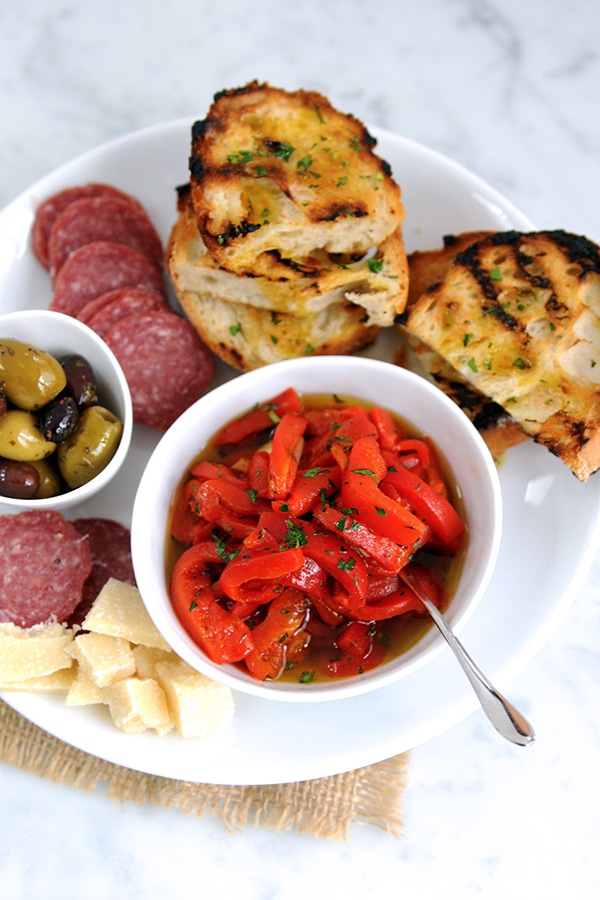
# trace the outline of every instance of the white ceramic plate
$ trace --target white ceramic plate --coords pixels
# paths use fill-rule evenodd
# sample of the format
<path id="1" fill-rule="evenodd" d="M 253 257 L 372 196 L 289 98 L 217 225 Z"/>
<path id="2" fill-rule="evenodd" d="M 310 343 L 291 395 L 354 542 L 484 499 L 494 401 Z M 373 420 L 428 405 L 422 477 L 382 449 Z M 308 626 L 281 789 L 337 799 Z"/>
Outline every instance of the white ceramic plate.
<path id="1" fill-rule="evenodd" d="M 112 725 L 104 708 L 67 708 L 62 697 L 5 693 L 2 698 L 31 721 L 76 747 L 129 768 L 163 776 L 215 784 L 268 784 L 322 777 L 376 762 L 422 743 L 457 723 L 478 707 L 475 696 L 450 652 L 446 650 L 428 665 L 397 684 L 365 696 L 312 706 L 280 703 L 237 694 L 233 725 L 205 740 L 186 741 L 174 735 L 123 735 Z M 460 636 L 469 650 L 499 689 L 508 683 L 542 646 L 568 610 L 596 552 L 600 536 L 600 479 L 581 485 L 565 467 L 542 448 L 528 442 L 510 450 L 500 470 L 505 523 L 499 558 L 489 591 Z M 140 132 L 106 145 L 71 162 L 35 185 L 0 214 L 0 310 L 47 306 L 51 296 L 50 281 L 30 252 L 29 235 L 36 205 L 61 188 L 89 181 L 106 181 L 136 195 L 146 207 L 165 240 L 175 217 L 175 186 L 186 182 L 191 122 L 187 119 Z M 380 154 L 389 161 L 402 188 L 406 212 L 405 235 L 408 250 L 438 246 L 444 234 L 474 229 L 530 229 L 532 224 L 496 191 L 456 164 L 414 142 L 372 128 Z M 129 523 L 135 489 L 143 467 L 159 436 L 136 426 L 129 459 L 110 488 L 84 506 L 75 508 L 70 516 L 101 515 Z M 367 354 L 390 359 L 389 335 Z M 235 374 L 220 366 L 215 384 Z"/>

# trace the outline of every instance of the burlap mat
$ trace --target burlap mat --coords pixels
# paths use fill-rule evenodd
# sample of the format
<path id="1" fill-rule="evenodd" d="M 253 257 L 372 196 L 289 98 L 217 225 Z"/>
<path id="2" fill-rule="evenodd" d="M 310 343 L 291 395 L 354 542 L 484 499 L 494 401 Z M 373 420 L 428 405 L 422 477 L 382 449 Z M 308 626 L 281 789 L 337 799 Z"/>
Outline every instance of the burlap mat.
<path id="1" fill-rule="evenodd" d="M 349 839 L 351 826 L 357 824 L 376 826 L 399 839 L 402 835 L 402 802 L 410 754 L 404 753 L 383 762 L 326 778 L 280 785 L 254 786 L 222 786 L 196 783 L 143 774 L 102 760 L 70 746 L 29 722 L 0 700 L 0 761 L 55 782 L 90 792 L 102 789 L 114 800 L 176 809 L 185 814 L 201 816 L 206 813 L 220 818 L 231 832 L 249 826 L 296 832 L 340 841 Z"/>

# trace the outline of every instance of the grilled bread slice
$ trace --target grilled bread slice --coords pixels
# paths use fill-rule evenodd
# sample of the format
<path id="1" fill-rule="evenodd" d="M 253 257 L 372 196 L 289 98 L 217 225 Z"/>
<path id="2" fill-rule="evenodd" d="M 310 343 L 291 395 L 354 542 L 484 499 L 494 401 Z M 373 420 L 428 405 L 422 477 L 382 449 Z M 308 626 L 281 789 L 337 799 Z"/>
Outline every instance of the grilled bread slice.
<path id="1" fill-rule="evenodd" d="M 559 230 L 529 233 L 509 232 L 494 234 L 474 243 L 454 257 L 443 280 L 426 291 L 411 307 L 405 321 L 406 328 L 442 356 L 469 383 L 505 409 L 533 439 L 549 448 L 584 482 L 600 465 L 600 276 L 600 248 L 588 239 Z"/>
<path id="2" fill-rule="evenodd" d="M 189 191 L 184 186 L 179 193 L 177 218 L 171 230 L 166 257 L 167 266 L 177 292 L 196 292 L 204 296 L 289 314 L 302 318 L 321 313 L 334 303 L 352 304 L 361 307 L 366 325 L 384 327 L 393 325 L 396 317 L 404 309 L 408 288 L 408 267 L 400 228 L 387 238 L 373 256 L 356 261 L 341 262 L 322 251 L 312 259 L 310 270 L 306 265 L 302 270 L 286 266 L 286 278 L 280 271 L 281 267 L 274 260 L 273 271 L 263 265 L 264 274 L 251 277 L 232 273 L 220 266 L 208 251 L 198 229 Z M 263 264 L 267 258 L 263 253 Z"/>
<path id="3" fill-rule="evenodd" d="M 431 381 L 452 399 L 465 413 L 480 433 L 494 458 L 498 459 L 511 447 L 528 439 L 529 435 L 522 428 L 501 406 L 484 395 L 471 384 L 438 353 L 401 325 L 400 329 L 406 341 L 397 354 L 396 363 L 410 369 Z M 488 231 L 473 231 L 443 236 L 443 247 L 422 251 L 414 251 L 408 256 L 409 270 L 409 290 L 407 308 L 411 307 L 423 293 L 441 281 L 445 276 L 454 257 L 473 243 L 493 233 Z"/>
<path id="4" fill-rule="evenodd" d="M 310 355 L 343 355 L 359 351 L 373 342 L 379 331 L 378 327 L 366 325 L 363 310 L 351 304 L 335 303 L 313 316 L 299 318 L 288 313 L 280 313 L 237 302 L 232 302 L 197 291 L 179 290 L 177 294 L 183 310 L 205 344 L 223 361 L 241 371 L 248 371 L 273 362 Z"/>
<path id="5" fill-rule="evenodd" d="M 262 254 L 274 254 L 301 264 L 317 250 L 361 256 L 380 244 L 398 229 L 404 218 L 400 188 L 392 178 L 389 165 L 372 152 L 376 141 L 355 117 L 338 112 L 321 93 L 301 90 L 289 92 L 254 81 L 243 87 L 217 93 L 205 119 L 193 125 L 190 164 L 192 196 L 201 235 L 212 256 L 223 267 L 237 274 L 262 273 Z"/>

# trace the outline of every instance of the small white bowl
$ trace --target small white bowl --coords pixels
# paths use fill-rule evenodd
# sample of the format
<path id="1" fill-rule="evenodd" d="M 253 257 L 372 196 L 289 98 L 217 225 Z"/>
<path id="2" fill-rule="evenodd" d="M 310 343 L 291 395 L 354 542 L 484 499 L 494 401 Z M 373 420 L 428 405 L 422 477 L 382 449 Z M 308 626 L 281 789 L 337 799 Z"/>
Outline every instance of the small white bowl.
<path id="1" fill-rule="evenodd" d="M 116 415 L 123 424 L 123 431 L 117 451 L 105 468 L 86 484 L 49 498 L 24 500 L 0 496 L 0 506 L 22 510 L 31 509 L 53 509 L 61 512 L 88 499 L 99 492 L 112 480 L 123 464 L 130 447 L 133 423 L 132 401 L 125 376 L 115 356 L 102 339 L 87 326 L 70 316 L 47 310 L 27 310 L 14 312 L 0 316 L 0 338 L 12 338 L 26 342 L 57 357 L 69 354 L 78 354 L 85 358 L 90 365 L 97 383 L 99 403 Z"/>
<path id="2" fill-rule="evenodd" d="M 137 583 L 152 620 L 173 649 L 196 670 L 239 691 L 275 700 L 308 702 L 339 699 L 364 693 L 395 682 L 431 660 L 445 645 L 435 625 L 406 653 L 360 676 L 344 678 L 334 682 L 303 684 L 257 681 L 233 665 L 217 665 L 192 641 L 177 619 L 169 601 L 165 556 L 169 512 L 175 491 L 194 458 L 225 423 L 291 386 L 301 394 L 337 394 L 347 398 L 357 398 L 386 407 L 415 427 L 418 432 L 430 435 L 453 473 L 462 496 L 468 529 L 468 544 L 458 584 L 445 615 L 453 629 L 459 631 L 482 598 L 494 568 L 500 542 L 502 522 L 500 484 L 494 463 L 484 441 L 461 410 L 434 386 L 410 372 L 388 363 L 359 357 L 340 356 L 303 358 L 274 364 L 246 373 L 208 393 L 187 410 L 161 438 L 145 469 L 135 499 L 132 524 L 132 551 Z"/>

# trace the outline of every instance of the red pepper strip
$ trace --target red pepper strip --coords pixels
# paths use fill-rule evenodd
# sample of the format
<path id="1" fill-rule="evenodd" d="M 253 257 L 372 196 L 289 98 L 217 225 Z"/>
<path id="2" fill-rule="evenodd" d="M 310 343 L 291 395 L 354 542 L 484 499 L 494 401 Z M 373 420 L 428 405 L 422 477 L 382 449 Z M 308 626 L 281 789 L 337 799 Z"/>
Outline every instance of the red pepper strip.
<path id="1" fill-rule="evenodd" d="M 206 583 L 204 548 L 196 546 L 187 549 L 178 560 L 174 568 L 170 584 L 170 596 L 174 611 L 185 630 L 213 661 L 219 664 L 240 661 L 252 651 L 254 644 L 247 625 L 237 616 L 226 610 L 218 604 Z"/>
<path id="2" fill-rule="evenodd" d="M 257 496 L 262 498 L 268 497 L 269 487 L 269 455 L 265 450 L 260 450 L 255 453 L 249 461 L 247 472 L 247 476 L 250 488 L 256 491 Z"/>
<path id="3" fill-rule="evenodd" d="M 422 468 L 426 471 L 430 463 L 430 450 L 428 445 L 423 439 L 403 438 L 397 442 L 394 447 L 383 449 L 391 449 L 396 451 L 400 455 L 416 455 Z"/>
<path id="4" fill-rule="evenodd" d="M 361 674 L 377 666 L 382 662 L 385 655 L 385 646 L 374 636 L 372 625 L 360 622 L 352 622 L 341 631 L 336 642 L 343 656 L 331 658 L 326 666 L 330 674 L 340 677 Z"/>
<path id="5" fill-rule="evenodd" d="M 400 435 L 397 424 L 389 411 L 380 407 L 374 407 L 368 412 L 376 428 L 380 445 L 382 449 L 394 450 L 401 436 Z"/>
<path id="6" fill-rule="evenodd" d="M 357 441 L 351 449 L 347 468 L 342 481 L 341 494 L 343 508 L 352 508 L 357 510 L 355 516 L 376 533 L 384 535 L 403 547 L 414 548 L 418 543 L 421 547 L 426 538 L 427 526 L 418 518 L 382 492 L 379 487 L 379 483 L 385 475 L 386 469 L 384 461 L 375 439 L 364 438 Z"/>
<path id="7" fill-rule="evenodd" d="M 373 644 L 373 637 L 374 631 L 372 627 L 369 623 L 352 622 L 344 626 L 337 636 L 335 642 L 338 648 L 346 654 L 358 657 L 365 658 L 371 651 Z"/>
<path id="8" fill-rule="evenodd" d="M 289 586 L 295 587 L 301 590 L 315 601 L 321 598 L 326 598 L 329 593 L 327 585 L 327 574 L 314 560 L 307 558 L 301 568 L 288 574 L 281 576 L 280 583 Z"/>
<path id="9" fill-rule="evenodd" d="M 245 479 L 237 479 L 237 483 L 230 481 L 218 479 L 211 479 L 204 482 L 199 492 L 204 496 L 213 493 L 219 502 L 238 514 L 258 517 L 261 510 L 268 507 L 267 501 L 256 496 Z"/>
<path id="10" fill-rule="evenodd" d="M 172 537 L 176 540 L 184 544 L 191 544 L 193 540 L 193 529 L 198 520 L 196 515 L 190 505 L 190 501 L 194 498 L 199 486 L 199 482 L 194 479 L 189 479 L 180 491 L 172 511 L 171 522 L 170 528 Z"/>
<path id="11" fill-rule="evenodd" d="M 269 459 L 269 496 L 273 499 L 281 499 L 286 498 L 290 491 L 295 479 L 304 444 L 304 433 L 306 429 L 307 423 L 305 418 L 295 413 L 286 413 L 276 427 L 272 439 L 272 446 Z"/>
<path id="12" fill-rule="evenodd" d="M 348 543 L 358 547 L 370 557 L 382 568 L 390 572 L 398 572 L 409 560 L 411 552 L 408 548 L 402 547 L 395 542 L 384 536 L 377 534 L 353 516 L 326 504 L 316 504 L 313 509 L 313 518 L 334 533 L 342 534 Z"/>
<path id="13" fill-rule="evenodd" d="M 285 575 L 302 567 L 305 558 L 302 550 L 297 548 L 277 551 L 242 552 L 227 564 L 219 579 L 219 586 L 227 596 L 236 601 L 256 600 L 260 597 L 263 602 L 270 602 L 277 594 L 280 589 L 280 578 Z"/>
<path id="14" fill-rule="evenodd" d="M 302 548 L 305 556 L 314 561 L 340 584 L 344 592 L 345 601 L 350 608 L 358 608 L 364 605 L 364 596 L 368 581 L 367 567 L 359 553 L 352 553 L 352 549 L 342 538 L 323 531 L 308 521 L 274 512 L 261 514 L 258 527 L 265 527 L 272 533 L 281 546 L 289 546 L 292 541 Z"/>
<path id="15" fill-rule="evenodd" d="M 413 472 L 403 468 L 394 466 L 390 468 L 383 482 L 392 485 L 409 504 L 418 516 L 426 520 L 431 527 L 437 539 L 447 547 L 456 547 L 464 531 L 464 525 L 454 507 L 444 496 L 440 496 L 433 488 Z"/>
<path id="16" fill-rule="evenodd" d="M 201 460 L 192 466 L 189 473 L 191 477 L 203 480 L 218 479 L 226 480 L 235 483 L 239 482 L 240 478 L 238 474 L 228 465 L 207 460 Z"/>
<path id="17" fill-rule="evenodd" d="M 333 451 L 333 447 L 340 446 L 346 453 L 355 441 L 362 437 L 376 437 L 376 428 L 364 409 L 361 413 L 344 419 L 337 423 L 338 427 L 323 435 L 311 445 L 306 455 L 310 465 L 314 465 L 316 460 L 322 457 L 323 453 L 328 450 Z"/>
<path id="18" fill-rule="evenodd" d="M 449 494 L 448 487 L 441 471 L 437 450 L 430 439 L 426 437 L 422 441 L 427 445 L 429 452 L 429 460 L 424 477 L 430 486 L 439 494 L 449 500 Z"/>
<path id="19" fill-rule="evenodd" d="M 343 599 L 339 594 L 333 594 L 327 600 L 327 605 L 334 611 L 351 620 L 366 622 L 380 621 L 410 612 L 423 612 L 423 606 L 409 587 L 403 587 L 398 590 L 387 595 L 383 599 L 372 602 L 365 602 L 359 610 L 350 610 L 344 606 Z"/>
<path id="20" fill-rule="evenodd" d="M 324 468 L 316 467 L 304 470 L 298 473 L 288 496 L 284 501 L 273 501 L 273 508 L 277 511 L 281 511 L 296 516 L 301 516 L 308 512 L 314 504 L 325 496 L 329 496 L 340 488 L 341 473 L 338 466 Z"/>
<path id="21" fill-rule="evenodd" d="M 286 412 L 302 412 L 302 403 L 294 388 L 289 388 L 278 395 L 225 426 L 215 437 L 216 446 L 239 443 L 250 436 L 272 428 L 282 417 Z"/>
<path id="22" fill-rule="evenodd" d="M 242 541 L 253 532 L 256 526 L 256 516 L 243 516 L 233 512 L 225 507 L 220 507 L 218 512 L 211 521 L 220 528 L 230 537 Z"/>
<path id="23" fill-rule="evenodd" d="M 319 408 L 306 410 L 302 413 L 306 418 L 308 422 L 308 433 L 312 435 L 316 435 L 332 437 L 345 420 L 359 416 L 367 417 L 367 410 L 363 407 L 357 405 L 349 406 L 341 405 L 324 408 Z"/>
<path id="24" fill-rule="evenodd" d="M 254 648 L 245 658 L 245 663 L 253 677 L 264 681 L 278 678 L 285 668 L 288 650 L 296 635 L 305 624 L 308 616 L 308 601 L 300 591 L 288 589 L 270 604 L 265 620 L 253 629 L 252 634 Z"/>
<path id="25" fill-rule="evenodd" d="M 257 525 L 243 541 L 244 546 L 249 550 L 268 550 L 275 551 L 279 549 L 279 544 L 271 533 L 266 529 Z"/>

